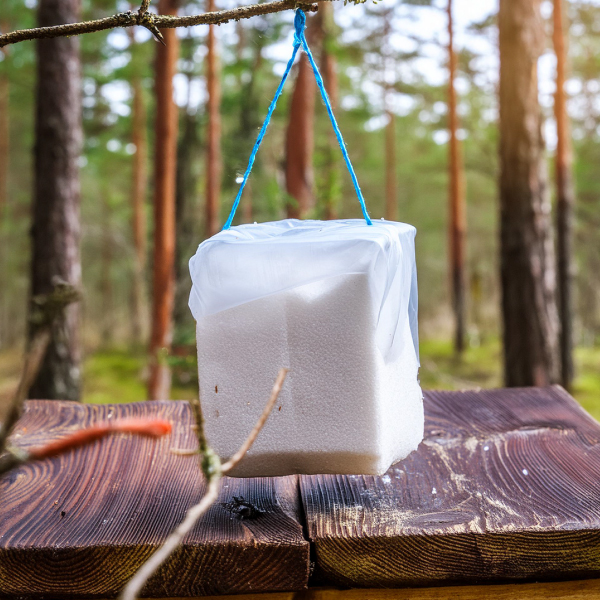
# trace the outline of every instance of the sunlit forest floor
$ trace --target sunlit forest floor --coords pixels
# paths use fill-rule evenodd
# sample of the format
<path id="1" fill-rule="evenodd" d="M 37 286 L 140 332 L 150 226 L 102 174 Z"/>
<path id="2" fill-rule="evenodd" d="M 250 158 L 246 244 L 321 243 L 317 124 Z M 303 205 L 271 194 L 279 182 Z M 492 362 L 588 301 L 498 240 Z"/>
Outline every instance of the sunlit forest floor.
<path id="1" fill-rule="evenodd" d="M 465 389 L 481 387 L 499 387 L 502 383 L 500 344 L 497 339 L 487 339 L 480 346 L 468 348 L 460 359 L 455 358 L 450 341 L 422 340 L 420 345 L 421 359 L 421 381 L 423 389 Z M 85 360 L 84 375 L 84 401 L 92 403 L 133 402 L 145 399 L 145 360 L 143 348 L 137 351 L 121 348 L 114 348 L 109 350 L 100 350 L 89 354 Z M 577 376 L 572 394 L 596 419 L 600 420 L 600 347 L 576 349 Z M 15 388 L 21 365 L 22 356 L 20 351 L 5 351 L 0 354 L 0 405 L 5 404 Z M 172 399 L 186 399 L 192 397 L 197 393 L 194 361 L 191 357 L 185 360 L 178 359 L 174 367 L 174 380 Z"/>

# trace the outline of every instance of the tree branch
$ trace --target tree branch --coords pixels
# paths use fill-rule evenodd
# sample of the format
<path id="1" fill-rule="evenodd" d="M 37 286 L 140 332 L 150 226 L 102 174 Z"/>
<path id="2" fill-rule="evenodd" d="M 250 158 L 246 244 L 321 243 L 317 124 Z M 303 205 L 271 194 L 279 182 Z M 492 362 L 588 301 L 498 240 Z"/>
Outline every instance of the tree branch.
<path id="1" fill-rule="evenodd" d="M 223 473 L 229 470 L 239 462 L 252 445 L 266 421 L 278 397 L 289 369 L 282 368 L 279 372 L 268 401 L 259 419 L 251 432 L 240 448 L 229 461 L 222 466 L 219 457 L 208 445 L 204 430 L 204 421 L 200 401 L 196 400 L 190 402 L 196 422 L 198 440 L 199 444 L 198 453 L 202 455 L 201 464 L 203 473 L 208 483 L 207 490 L 200 502 L 189 509 L 184 519 L 180 524 L 168 537 L 162 546 L 158 548 L 142 566 L 124 588 L 119 598 L 121 600 L 135 600 L 150 578 L 180 544 L 183 539 L 191 530 L 199 519 L 214 503 L 218 497 L 221 477 Z"/>
<path id="2" fill-rule="evenodd" d="M 254 16 L 274 13 L 296 8 L 301 8 L 306 12 L 314 12 L 318 10 L 318 2 L 334 0 L 317 0 L 313 3 L 294 0 L 281 0 L 238 7 L 233 9 L 204 13 L 199 15 L 185 16 L 158 15 L 147 11 L 149 0 L 143 0 L 140 8 L 137 12 L 129 11 L 97 20 L 53 26 L 14 31 L 0 36 L 0 48 L 23 41 L 38 39 L 43 39 L 78 35 L 121 27 L 141 26 L 151 31 L 158 40 L 162 41 L 159 29 L 164 28 L 171 28 L 188 27 L 203 24 L 220 24 L 249 18 Z M 366 0 L 354 0 L 358 3 Z"/>
<path id="3" fill-rule="evenodd" d="M 274 385 L 272 389 L 270 397 L 259 419 L 250 434 L 237 452 L 225 463 L 221 467 L 221 472 L 226 473 L 232 469 L 241 460 L 252 445 L 264 425 L 270 414 L 278 397 L 286 377 L 289 369 L 285 368 L 281 368 L 279 372 Z"/>
<path id="4" fill-rule="evenodd" d="M 11 429 L 20 417 L 23 404 L 32 385 L 36 378 L 51 340 L 51 328 L 54 321 L 63 314 L 64 309 L 71 303 L 79 300 L 80 292 L 72 286 L 62 281 L 56 281 L 52 293 L 39 295 L 32 298 L 32 309 L 29 321 L 36 329 L 25 357 L 25 361 L 21 377 L 4 423 L 0 425 L 0 455 L 4 452 Z"/>

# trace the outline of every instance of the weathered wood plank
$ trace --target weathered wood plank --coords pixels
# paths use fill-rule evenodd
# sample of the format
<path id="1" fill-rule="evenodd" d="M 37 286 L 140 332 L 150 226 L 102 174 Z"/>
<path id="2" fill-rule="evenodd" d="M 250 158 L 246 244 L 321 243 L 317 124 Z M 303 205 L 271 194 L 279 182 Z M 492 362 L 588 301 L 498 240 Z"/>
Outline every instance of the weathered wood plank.
<path id="1" fill-rule="evenodd" d="M 394 587 L 435 583 L 600 577 L 600 426 L 561 388 L 453 392 L 430 392 L 425 394 L 426 436 L 418 451 L 392 467 L 384 477 L 354 476 L 302 476 L 301 487 L 309 537 L 315 546 L 317 564 L 328 579 L 338 585 L 373 587 Z"/>
<path id="2" fill-rule="evenodd" d="M 64 402 L 30 401 L 15 431 L 13 442 L 25 447 L 39 445 L 86 425 L 129 416 L 162 417 L 173 422 L 173 434 L 160 440 L 117 435 L 55 459 L 31 463 L 0 478 L 0 596 L 41 595 L 45 597 L 110 596 L 116 594 L 139 566 L 182 519 L 187 508 L 199 500 L 205 487 L 195 458 L 173 455 L 169 449 L 196 447 L 190 411 L 186 402 L 151 402 L 123 405 L 95 406 Z M 303 537 L 296 477 L 245 480 L 225 478 L 219 503 L 212 507 L 187 538 L 184 545 L 148 584 L 146 596 L 178 596 L 266 591 L 302 590 L 308 584 L 309 544 Z M 222 505 L 238 495 L 256 504 L 264 512 L 255 519 L 239 520 Z"/>

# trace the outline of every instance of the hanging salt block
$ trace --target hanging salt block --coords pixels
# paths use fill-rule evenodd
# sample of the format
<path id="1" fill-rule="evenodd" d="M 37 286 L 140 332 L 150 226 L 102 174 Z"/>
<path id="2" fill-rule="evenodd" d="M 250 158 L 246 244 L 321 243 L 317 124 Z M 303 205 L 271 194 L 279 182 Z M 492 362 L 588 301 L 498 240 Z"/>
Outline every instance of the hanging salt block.
<path id="1" fill-rule="evenodd" d="M 417 289 L 413 226 L 378 220 L 369 226 L 363 220 L 313 221 L 286 220 L 272 223 L 242 225 L 221 232 L 201 244 L 189 265 L 193 284 L 189 304 L 196 321 L 200 394 L 209 442 L 223 460 L 233 455 L 253 428 L 265 405 L 280 367 L 290 370 L 275 408 L 249 452 L 230 475 L 244 477 L 326 473 L 379 475 L 418 447 L 423 435 L 423 402 L 418 376 Z"/>

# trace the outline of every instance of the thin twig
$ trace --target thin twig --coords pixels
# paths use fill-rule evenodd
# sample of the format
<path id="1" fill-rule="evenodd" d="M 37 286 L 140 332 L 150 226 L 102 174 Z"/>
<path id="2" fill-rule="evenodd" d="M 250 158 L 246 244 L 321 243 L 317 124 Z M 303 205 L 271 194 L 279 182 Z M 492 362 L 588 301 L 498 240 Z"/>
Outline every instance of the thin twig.
<path id="1" fill-rule="evenodd" d="M 67 305 L 78 300 L 80 295 L 77 289 L 72 286 L 61 281 L 57 281 L 51 293 L 33 297 L 30 323 L 36 329 L 26 354 L 24 366 L 20 381 L 3 424 L 0 424 L 0 455 L 4 452 L 9 434 L 11 430 L 21 415 L 23 403 L 40 369 L 52 336 L 51 332 L 54 321 L 62 315 Z"/>
<path id="2" fill-rule="evenodd" d="M 5 449 L 8 436 L 13 427 L 21 416 L 23 403 L 26 398 L 27 394 L 37 375 L 51 339 L 51 332 L 49 327 L 45 327 L 36 332 L 26 356 L 23 371 L 16 391 L 10 406 L 8 414 L 4 422 L 0 426 L 0 455 Z"/>
<path id="3" fill-rule="evenodd" d="M 289 369 L 285 368 L 281 368 L 279 372 L 272 390 L 271 395 L 258 421 L 250 434 L 237 452 L 225 463 L 221 467 L 221 472 L 226 473 L 232 469 L 244 456 L 254 442 L 269 416 L 276 402 L 286 377 Z"/>
<path id="4" fill-rule="evenodd" d="M 207 490 L 200 502 L 188 510 L 184 520 L 168 537 L 165 542 L 142 566 L 128 583 L 121 594 L 120 600 L 135 600 L 150 578 L 177 548 L 183 539 L 191 530 L 199 519 L 214 503 L 218 499 L 220 482 L 223 473 L 237 464 L 253 444 L 266 421 L 278 397 L 289 369 L 282 368 L 279 372 L 268 401 L 257 423 L 250 434 L 241 447 L 225 465 L 221 466 L 220 459 L 209 446 L 206 439 L 204 428 L 204 420 L 199 400 L 190 401 L 196 422 L 199 447 L 198 452 L 202 454 L 202 470 L 207 480 Z"/>
<path id="5" fill-rule="evenodd" d="M 318 10 L 318 3 L 332 0 L 317 0 L 313 3 L 306 3 L 295 0 L 277 0 L 275 1 L 238 7 L 233 9 L 210 12 L 198 15 L 184 16 L 158 15 L 147 11 L 147 3 L 143 2 L 138 12 L 128 11 L 104 18 L 90 21 L 15 31 L 0 36 L 0 48 L 12 44 L 29 40 L 72 36 L 101 31 L 121 27 L 132 27 L 136 25 L 144 27 L 153 33 L 157 38 L 157 33 L 161 37 L 157 29 L 187 27 L 204 24 L 222 24 L 233 20 L 237 21 L 259 15 L 265 15 L 299 7 L 306 12 L 314 12 Z"/>
<path id="6" fill-rule="evenodd" d="M 165 542 L 142 566 L 128 583 L 120 596 L 120 600 L 135 600 L 150 578 L 179 545 L 187 533 L 193 528 L 197 521 L 214 503 L 217 499 L 219 494 L 219 485 L 221 477 L 213 477 L 209 484 L 206 493 L 198 504 L 189 509 L 184 520 L 169 536 Z"/>
<path id="7" fill-rule="evenodd" d="M 150 2 L 150 0 L 142 0 L 138 13 L 141 16 L 147 12 L 149 8 Z"/>

